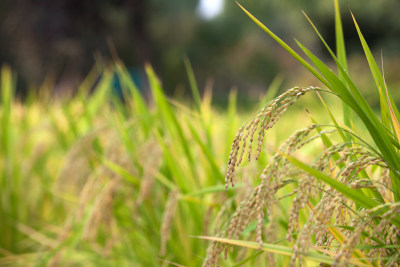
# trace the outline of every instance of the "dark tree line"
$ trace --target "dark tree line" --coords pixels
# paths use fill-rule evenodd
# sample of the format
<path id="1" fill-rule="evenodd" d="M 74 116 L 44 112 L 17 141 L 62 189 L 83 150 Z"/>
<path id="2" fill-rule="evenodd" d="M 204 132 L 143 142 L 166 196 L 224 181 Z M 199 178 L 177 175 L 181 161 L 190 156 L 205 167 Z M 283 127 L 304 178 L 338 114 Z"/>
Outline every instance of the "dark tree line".
<path id="1" fill-rule="evenodd" d="M 121 45 L 121 50 L 136 64 L 141 65 L 149 59 L 148 37 L 146 27 L 147 1 L 133 0 L 110 1 L 106 0 L 56 0 L 52 1 L 36 0 L 15 1 L 7 0 L 1 2 L 1 26 L 0 30 L 1 42 L 0 60 L 11 64 L 18 72 L 24 81 L 39 87 L 47 75 L 54 77 L 57 81 L 58 86 L 64 89 L 74 87 L 95 63 L 96 53 L 107 59 L 109 55 L 106 39 L 108 38 Z"/>

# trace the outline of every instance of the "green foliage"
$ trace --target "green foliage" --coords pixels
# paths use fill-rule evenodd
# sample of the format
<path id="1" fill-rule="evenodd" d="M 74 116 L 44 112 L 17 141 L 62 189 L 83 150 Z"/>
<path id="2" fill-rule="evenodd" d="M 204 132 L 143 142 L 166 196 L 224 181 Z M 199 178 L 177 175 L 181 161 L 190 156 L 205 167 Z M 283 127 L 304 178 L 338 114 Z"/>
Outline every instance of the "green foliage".
<path id="1" fill-rule="evenodd" d="M 62 266 L 81 265 L 83 261 L 85 266 L 156 266 L 172 262 L 190 266 L 200 266 L 204 259 L 207 242 L 192 236 L 213 235 L 225 214 L 218 215 L 221 208 L 231 212 L 239 200 L 233 193 L 224 193 L 223 174 L 230 147 L 230 139 L 237 127 L 236 94 L 232 92 L 229 102 L 228 114 L 217 112 L 211 105 L 211 90 L 200 97 L 193 72 L 187 61 L 187 69 L 196 101 L 194 109 L 175 102 L 165 95 L 160 82 L 150 65 L 146 66 L 151 92 L 151 99 L 146 100 L 133 81 L 124 65 L 117 59 L 113 66 L 96 65 L 82 84 L 77 94 L 68 98 L 55 99 L 46 94 L 30 96 L 30 101 L 21 104 L 14 96 L 15 82 L 10 67 L 4 66 L 1 73 L 0 140 L 0 183 L 1 187 L 0 208 L 0 266 L 47 266 L 52 264 Z M 116 77 L 121 82 L 124 98 L 123 102 L 113 92 L 113 81 Z M 219 222 L 213 223 L 219 215 Z"/>
<path id="2" fill-rule="evenodd" d="M 380 96 L 382 114 L 378 117 L 364 98 L 348 70 L 339 3 L 335 0 L 336 55 L 330 48 L 310 19 L 304 14 L 336 64 L 337 74 L 300 42 L 296 40 L 297 45 L 305 53 L 304 58 L 238 3 L 240 8 L 261 28 L 300 63 L 338 98 L 343 105 L 344 125 L 335 117 L 321 98 L 333 125 L 320 125 L 312 118 L 314 125 L 297 131 L 283 144 L 272 158 L 260 176 L 261 182 L 248 196 L 236 210 L 227 228 L 222 230 L 218 235 L 227 236 L 223 241 L 212 238 L 213 242 L 205 265 L 211 266 L 218 262 L 218 255 L 231 242 L 244 247 L 250 247 L 244 243 L 231 240 L 240 237 L 251 221 L 257 219 L 256 239 L 261 250 L 264 246 L 263 231 L 275 227 L 274 216 L 268 226 L 264 225 L 263 218 L 273 216 L 275 202 L 279 201 L 278 189 L 289 184 L 285 179 L 294 179 L 298 185 L 293 194 L 295 195 L 290 214 L 287 239 L 291 242 L 293 231 L 299 229 L 300 232 L 292 245 L 293 251 L 290 265 L 295 266 L 297 260 L 302 261 L 312 253 L 311 249 L 326 248 L 325 254 L 333 255 L 335 260 L 331 263 L 335 266 L 347 265 L 358 259 L 361 265 L 394 264 L 400 257 L 398 250 L 382 250 L 377 257 L 369 257 L 365 255 L 377 255 L 370 245 L 397 245 L 400 222 L 398 203 L 400 194 L 399 125 L 399 114 L 380 71 L 354 17 L 354 23 Z M 258 131 L 258 154 L 264 136 L 264 132 L 273 126 L 283 110 L 294 103 L 296 97 L 316 89 L 314 88 L 293 88 L 272 100 L 259 111 L 255 118 L 242 127 L 234 139 L 228 165 L 226 183 L 230 180 L 233 186 L 234 168 L 240 164 L 249 139 L 249 160 L 254 133 Z M 298 159 L 293 154 L 315 139 L 320 139 L 325 146 L 311 165 Z M 357 226 L 345 234 L 328 224 L 348 226 L 358 220 Z M 364 244 L 372 248 L 363 252 L 356 248 L 358 243 Z M 299 219 L 300 215 L 307 216 L 306 222 L 300 228 Z M 333 140 L 330 136 L 336 132 L 340 134 L 341 141 Z M 315 128 L 317 135 L 311 138 L 307 137 Z M 333 240 L 339 245 L 339 250 L 332 247 Z M 307 204 L 311 208 L 310 212 L 302 211 Z M 376 184 L 386 185 L 382 191 Z M 334 130 L 321 130 L 331 126 Z M 320 196 L 315 198 L 317 191 Z M 367 237 L 362 236 L 365 231 Z"/>

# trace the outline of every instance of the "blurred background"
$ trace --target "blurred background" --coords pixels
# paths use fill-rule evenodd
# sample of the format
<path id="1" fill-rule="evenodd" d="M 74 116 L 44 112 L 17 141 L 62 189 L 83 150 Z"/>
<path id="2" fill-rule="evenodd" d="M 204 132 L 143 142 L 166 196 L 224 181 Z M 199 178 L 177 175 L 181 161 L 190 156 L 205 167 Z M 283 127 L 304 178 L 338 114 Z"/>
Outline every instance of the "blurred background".
<path id="1" fill-rule="evenodd" d="M 183 59 L 187 57 L 192 64 L 201 90 L 206 87 L 213 87 L 215 101 L 226 99 L 226 92 L 236 87 L 243 99 L 257 98 L 261 92 L 265 91 L 277 75 L 283 78 L 285 87 L 317 85 L 283 49 L 279 47 L 248 18 L 232 0 L 197 0 L 175 1 L 151 0 L 56 0 L 52 1 L 34 0 L 1 0 L 0 5 L 0 64 L 8 63 L 18 74 L 17 90 L 21 96 L 29 90 L 38 90 L 46 82 L 52 82 L 56 91 L 74 91 L 95 64 L 112 60 L 109 43 L 114 45 L 119 56 L 127 66 L 132 76 L 143 90 L 147 87 L 144 72 L 144 62 L 150 62 L 161 79 L 167 93 L 182 96 L 190 95 Z M 400 80 L 398 74 L 400 70 L 400 21 L 397 14 L 400 9 L 400 2 L 388 0 L 374 1 L 370 0 L 360 1 L 343 0 L 341 4 L 351 71 L 356 75 L 367 71 L 367 66 L 350 14 L 350 9 L 353 11 L 368 42 L 378 57 L 382 49 L 385 60 L 386 74 L 395 96 Z M 334 49 L 334 22 L 332 1 L 300 0 L 265 1 L 247 0 L 240 3 L 284 40 L 294 45 L 294 37 L 302 42 L 324 59 L 328 56 L 300 11 L 305 11 L 317 26 L 330 45 Z M 359 85 L 368 93 L 368 87 L 373 85 L 368 75 L 360 75 Z"/>

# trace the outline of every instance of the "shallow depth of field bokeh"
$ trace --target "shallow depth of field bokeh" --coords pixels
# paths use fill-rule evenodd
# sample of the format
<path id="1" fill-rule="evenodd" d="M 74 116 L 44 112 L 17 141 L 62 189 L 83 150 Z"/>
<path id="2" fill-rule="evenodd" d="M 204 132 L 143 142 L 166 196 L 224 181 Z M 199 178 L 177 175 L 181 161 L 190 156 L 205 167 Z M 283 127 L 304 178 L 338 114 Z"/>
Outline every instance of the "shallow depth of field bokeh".
<path id="1" fill-rule="evenodd" d="M 324 126 L 336 122 L 347 131 L 353 131 L 367 143 L 376 141 L 356 115 L 346 122 L 343 106 L 335 95 L 326 93 L 326 86 L 307 71 L 253 22 L 233 1 L 82 1 L 7 1 L 0 4 L 0 266 L 200 266 L 212 257 L 212 242 L 205 237 L 222 237 L 245 205 L 260 183 L 263 170 L 279 151 L 279 147 L 296 131 L 312 124 Z M 385 78 L 395 103 L 399 101 L 400 25 L 396 13 L 400 6 L 396 1 L 340 1 L 349 73 L 376 115 L 381 112 L 382 98 L 378 92 L 349 10 L 353 13 L 378 63 L 382 52 L 385 68 Z M 263 241 L 267 246 L 264 251 L 241 242 L 218 261 L 224 266 L 287 266 L 293 255 L 299 256 L 296 240 L 301 234 L 292 228 L 292 208 L 302 183 L 294 180 L 301 171 L 291 170 L 288 178 L 276 187 L 273 215 L 252 221 L 239 230 L 242 242 Z M 310 17 L 335 53 L 335 15 L 333 1 L 252 1 L 243 2 L 244 7 L 290 45 L 296 46 L 295 38 L 305 45 L 335 71 L 337 67 L 301 11 Z M 261 117 L 270 100 L 297 86 L 301 88 L 321 87 L 306 93 L 295 89 L 293 104 L 266 133 L 262 145 L 254 137 L 254 143 L 244 157 L 243 164 L 235 169 L 235 187 L 226 190 L 225 178 L 231 156 L 232 143 L 241 127 L 257 130 L 256 116 Z M 379 243 L 379 235 L 372 241 L 387 248 L 386 254 L 365 240 L 371 262 L 366 259 L 358 246 L 350 264 L 365 266 L 383 264 L 384 254 L 392 265 L 399 259 L 396 233 L 397 221 L 386 233 L 386 243 Z M 331 143 L 340 143 L 343 137 L 350 144 L 358 142 L 349 134 L 331 130 L 328 142 L 323 132 L 317 133 L 314 141 L 295 153 L 296 158 L 311 165 Z M 333 230 L 325 222 L 335 239 L 330 251 L 314 249 L 302 261 L 309 267 L 319 261 L 332 265 L 334 256 L 342 252 L 339 247 L 358 225 L 341 225 Z M 308 225 L 311 211 L 326 195 L 313 192 L 307 207 L 302 206 L 297 219 L 299 229 Z M 376 166 L 360 171 L 362 179 L 389 176 L 389 167 L 379 161 Z M 396 205 L 397 197 L 385 189 L 378 188 L 383 203 Z M 363 192 L 374 199 L 377 194 L 369 183 Z M 373 154 L 358 152 L 343 161 L 354 159 L 361 154 L 367 158 Z M 331 192 L 318 182 L 315 187 Z M 356 210 L 360 203 L 347 204 Z M 364 184 L 347 184 L 360 189 Z M 343 235 L 333 232 L 343 230 Z"/>

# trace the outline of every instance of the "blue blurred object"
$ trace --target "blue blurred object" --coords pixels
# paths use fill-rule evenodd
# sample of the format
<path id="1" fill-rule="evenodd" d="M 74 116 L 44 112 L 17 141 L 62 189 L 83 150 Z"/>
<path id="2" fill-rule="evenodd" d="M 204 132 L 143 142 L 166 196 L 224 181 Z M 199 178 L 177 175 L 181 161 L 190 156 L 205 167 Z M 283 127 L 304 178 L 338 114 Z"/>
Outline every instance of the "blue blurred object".
<path id="1" fill-rule="evenodd" d="M 143 93 L 143 88 L 144 88 L 142 71 L 139 68 L 135 67 L 128 67 L 127 69 L 130 76 L 130 77 L 137 87 L 140 92 Z M 119 76 L 117 74 L 116 70 L 114 70 L 114 74 L 112 85 L 112 92 L 114 96 L 118 96 L 123 102 L 125 100 L 121 83 Z"/>

